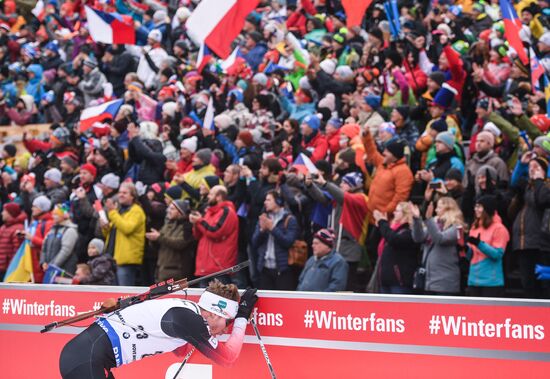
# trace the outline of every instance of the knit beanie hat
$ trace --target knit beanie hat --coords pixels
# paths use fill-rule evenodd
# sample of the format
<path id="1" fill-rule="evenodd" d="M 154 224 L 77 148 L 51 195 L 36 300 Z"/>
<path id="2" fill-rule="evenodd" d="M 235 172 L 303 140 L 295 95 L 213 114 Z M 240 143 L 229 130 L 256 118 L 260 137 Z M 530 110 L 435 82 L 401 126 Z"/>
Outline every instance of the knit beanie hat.
<path id="1" fill-rule="evenodd" d="M 445 120 L 444 118 L 439 118 L 430 124 L 430 129 L 431 129 L 438 132 L 438 133 L 443 132 L 448 130 L 448 125 Z"/>
<path id="2" fill-rule="evenodd" d="M 382 122 L 384 123 L 380 124 L 379 129 L 378 128 L 379 133 L 384 132 L 386 132 L 394 136 L 396 135 L 396 129 L 395 124 L 394 124 L 391 122 Z"/>
<path id="3" fill-rule="evenodd" d="M 429 76 L 429 78 L 435 82 L 440 86 L 445 82 L 445 74 L 439 71 L 434 71 L 436 72 L 432 72 Z"/>
<path id="4" fill-rule="evenodd" d="M 97 175 L 97 170 L 95 166 L 89 163 L 86 163 L 80 166 L 80 171 L 86 171 L 90 173 L 94 178 L 94 180 Z"/>
<path id="5" fill-rule="evenodd" d="M 197 140 L 198 140 L 196 136 L 192 136 L 192 137 L 184 139 L 181 143 L 180 146 L 180 148 L 189 150 L 191 153 L 195 153 L 197 149 Z"/>
<path id="6" fill-rule="evenodd" d="M 370 94 L 364 97 L 364 99 L 365 103 L 369 105 L 371 108 L 376 109 L 380 107 L 381 101 L 381 97 L 376 95 Z"/>
<path id="7" fill-rule="evenodd" d="M 3 207 L 3 209 L 9 213 L 13 218 L 17 218 L 21 213 L 22 210 L 21 210 L 20 206 L 16 203 L 11 202 L 9 203 L 5 203 Z"/>
<path id="8" fill-rule="evenodd" d="M 178 211 L 180 214 L 185 215 L 189 213 L 190 209 L 189 202 L 186 200 L 185 200 L 180 199 L 176 200 L 172 203 Z"/>
<path id="9" fill-rule="evenodd" d="M 250 147 L 254 144 L 253 137 L 250 131 L 246 130 L 245 130 L 243 131 L 242 131 L 238 134 L 237 139 L 240 139 L 246 147 Z"/>
<path id="10" fill-rule="evenodd" d="M 537 162 L 541 167 L 546 177 L 547 172 L 548 172 L 549 163 L 547 159 L 543 157 L 539 156 L 535 157 L 537 158 L 531 159 Z"/>
<path id="11" fill-rule="evenodd" d="M 74 169 L 78 167 L 78 161 L 73 158 L 70 156 L 66 156 L 62 158 L 62 162 L 66 163 L 68 165 L 72 168 Z"/>
<path id="12" fill-rule="evenodd" d="M 204 148 L 199 150 L 194 155 L 198 158 L 206 165 L 210 164 L 212 157 L 212 150 L 208 148 Z"/>
<path id="13" fill-rule="evenodd" d="M 120 184 L 120 178 L 116 175 L 112 173 L 108 173 L 102 177 L 100 183 L 106 187 L 117 190 Z"/>
<path id="14" fill-rule="evenodd" d="M 168 198 L 173 200 L 177 200 L 182 198 L 183 192 L 182 188 L 178 185 L 176 185 L 171 187 L 170 187 L 166 190 L 165 195 Z"/>
<path id="15" fill-rule="evenodd" d="M 56 204 L 52 212 L 52 215 L 56 215 L 64 219 L 65 218 L 69 218 L 67 217 L 69 214 L 69 206 L 65 204 Z"/>
<path id="16" fill-rule="evenodd" d="M 162 105 L 162 112 L 166 114 L 168 117 L 173 118 L 175 117 L 177 109 L 177 104 L 174 102 L 167 102 Z"/>
<path id="17" fill-rule="evenodd" d="M 451 150 L 455 149 L 454 148 L 455 140 L 455 136 L 450 132 L 446 131 L 438 134 L 437 134 L 436 138 L 436 142 L 441 142 Z"/>
<path id="18" fill-rule="evenodd" d="M 232 122 L 231 117 L 226 114 L 219 114 L 221 115 L 217 115 L 214 119 L 214 123 L 218 129 L 223 131 L 224 130 L 231 126 Z"/>
<path id="19" fill-rule="evenodd" d="M 329 75 L 333 75 L 336 69 L 336 64 L 334 60 L 326 59 L 327 60 L 323 60 L 320 64 L 320 67 L 325 73 Z"/>
<path id="20" fill-rule="evenodd" d="M 61 183 L 62 175 L 58 168 L 51 168 L 44 173 L 44 179 L 48 179 L 57 184 Z"/>
<path id="21" fill-rule="evenodd" d="M 352 148 L 348 148 L 344 150 L 342 150 L 339 154 L 339 158 L 343 161 L 349 164 L 353 164 L 355 161 L 356 154 L 354 150 Z"/>
<path id="22" fill-rule="evenodd" d="M 500 137 L 502 133 L 500 129 L 492 122 L 487 122 L 483 127 L 483 131 L 487 131 L 491 133 L 496 137 Z"/>
<path id="23" fill-rule="evenodd" d="M 105 245 L 103 240 L 98 238 L 94 238 L 88 243 L 88 247 L 94 246 L 93 247 L 99 252 L 97 253 L 102 254 Z"/>
<path id="24" fill-rule="evenodd" d="M 409 107 L 407 106 L 400 106 L 394 109 L 404 118 L 402 119 L 407 119 L 409 115 Z"/>
<path id="25" fill-rule="evenodd" d="M 352 172 L 347 174 L 342 178 L 342 182 L 347 184 L 353 190 L 360 188 L 363 186 L 363 176 L 361 173 L 357 172 Z"/>
<path id="26" fill-rule="evenodd" d="M 43 212 L 49 212 L 51 208 L 51 202 L 46 196 L 42 195 L 40 195 L 33 200 L 32 205 L 33 207 L 37 207 L 38 208 Z"/>
<path id="27" fill-rule="evenodd" d="M 223 184 L 223 183 L 219 177 L 214 175 L 208 175 L 210 176 L 205 176 L 201 182 L 201 184 L 203 184 L 209 189 L 210 189 L 217 185 Z"/>
<path id="28" fill-rule="evenodd" d="M 400 140 L 393 140 L 388 143 L 385 148 L 387 150 L 397 159 L 399 160 L 399 159 L 403 158 L 404 154 L 405 145 L 404 141 Z"/>
<path id="29" fill-rule="evenodd" d="M 495 137 L 493 133 L 487 131 L 483 131 L 477 134 L 477 139 L 486 139 L 488 143 L 489 143 L 491 147 L 494 147 L 495 143 Z"/>
<path id="30" fill-rule="evenodd" d="M 460 170 L 453 168 L 451 169 L 449 169 L 445 175 L 445 180 L 454 180 L 460 183 L 461 181 L 462 183 L 463 176 Z"/>
<path id="31" fill-rule="evenodd" d="M 495 214 L 497 207 L 497 201 L 495 196 L 489 195 L 482 195 L 476 199 L 476 204 L 478 204 L 482 205 L 486 213 L 492 216 Z"/>
<path id="32" fill-rule="evenodd" d="M 302 122 L 304 125 L 304 123 L 308 125 L 311 129 L 316 130 L 318 130 L 320 126 L 320 119 L 315 115 L 309 115 L 305 117 Z"/>
<path id="33" fill-rule="evenodd" d="M 6 144 L 3 149 L 10 157 L 14 157 L 16 155 L 17 151 L 17 149 L 15 145 L 11 144 Z"/>
<path id="34" fill-rule="evenodd" d="M 331 229 L 321 229 L 315 233 L 313 237 L 315 239 L 317 239 L 324 244 L 332 248 L 334 245 L 335 238 L 335 234 L 333 230 Z"/>

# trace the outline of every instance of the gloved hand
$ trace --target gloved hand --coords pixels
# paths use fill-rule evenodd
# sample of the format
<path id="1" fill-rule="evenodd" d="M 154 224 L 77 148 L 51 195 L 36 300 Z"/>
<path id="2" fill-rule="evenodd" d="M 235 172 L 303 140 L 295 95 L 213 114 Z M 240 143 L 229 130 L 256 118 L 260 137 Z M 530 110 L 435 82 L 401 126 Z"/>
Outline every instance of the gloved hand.
<path id="1" fill-rule="evenodd" d="M 468 235 L 467 242 L 472 244 L 473 245 L 477 246 L 481 243 L 480 235 L 479 233 L 477 237 L 469 236 Z"/>
<path id="2" fill-rule="evenodd" d="M 239 304 L 238 312 L 237 313 L 236 318 L 242 317 L 248 320 L 254 308 L 254 306 L 258 300 L 258 296 L 256 295 L 257 289 L 247 289 L 241 296 Z"/>
<path id="3" fill-rule="evenodd" d="M 135 183 L 136 193 L 137 191 L 138 196 L 141 196 L 145 194 L 147 187 L 145 186 L 143 182 L 139 181 Z"/>

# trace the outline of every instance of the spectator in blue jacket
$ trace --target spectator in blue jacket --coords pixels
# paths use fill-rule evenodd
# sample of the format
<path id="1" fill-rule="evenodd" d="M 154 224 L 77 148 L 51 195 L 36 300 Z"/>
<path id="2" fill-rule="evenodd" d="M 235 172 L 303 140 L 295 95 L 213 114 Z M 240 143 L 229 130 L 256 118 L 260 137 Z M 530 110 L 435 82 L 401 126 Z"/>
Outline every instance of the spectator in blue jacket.
<path id="1" fill-rule="evenodd" d="M 252 69 L 252 70 L 257 71 L 258 67 L 262 61 L 264 56 L 267 51 L 267 47 L 265 43 L 260 41 L 264 40 L 262 36 L 258 31 L 253 31 L 247 35 L 245 47 L 249 52 L 245 55 L 245 59 Z"/>
<path id="2" fill-rule="evenodd" d="M 277 191 L 271 191 L 267 193 L 264 203 L 265 212 L 260 215 L 252 239 L 252 251 L 256 256 L 257 268 L 260 274 L 259 288 L 271 290 L 295 290 L 297 284 L 298 274 L 293 267 L 289 267 L 288 262 L 288 251 L 298 237 L 299 229 L 296 218 L 285 208 L 284 199 Z"/>
<path id="3" fill-rule="evenodd" d="M 300 276 L 297 290 L 302 291 L 334 292 L 345 290 L 347 281 L 348 269 L 348 265 L 344 258 L 335 250 L 334 243 L 336 239 L 333 231 L 329 229 L 320 229 L 314 236 L 312 244 L 313 256 L 309 258 Z"/>

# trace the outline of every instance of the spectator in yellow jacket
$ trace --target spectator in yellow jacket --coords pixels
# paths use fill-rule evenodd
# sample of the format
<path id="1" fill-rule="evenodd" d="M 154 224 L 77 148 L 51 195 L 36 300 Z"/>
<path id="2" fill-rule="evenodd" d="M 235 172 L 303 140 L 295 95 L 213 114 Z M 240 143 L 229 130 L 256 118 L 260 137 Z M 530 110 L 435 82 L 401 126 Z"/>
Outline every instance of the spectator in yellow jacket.
<path id="1" fill-rule="evenodd" d="M 104 220 L 100 215 L 100 221 L 104 235 L 106 239 L 106 247 L 105 252 L 113 256 L 117 264 L 117 279 L 119 285 L 128 286 L 132 286 L 136 284 L 136 279 L 139 268 L 143 261 L 146 221 L 146 217 L 142 208 L 137 202 L 138 195 L 135 186 L 131 183 L 125 182 L 122 183 L 118 192 L 118 203 L 110 198 L 106 200 L 105 204 L 108 220 Z"/>

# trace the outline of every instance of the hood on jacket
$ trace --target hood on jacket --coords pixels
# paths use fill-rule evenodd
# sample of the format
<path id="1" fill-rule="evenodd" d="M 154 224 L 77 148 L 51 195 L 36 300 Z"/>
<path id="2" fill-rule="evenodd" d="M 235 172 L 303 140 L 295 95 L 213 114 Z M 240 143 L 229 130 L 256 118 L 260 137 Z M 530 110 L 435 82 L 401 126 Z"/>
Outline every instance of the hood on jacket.
<path id="1" fill-rule="evenodd" d="M 43 73 L 43 69 L 41 65 L 37 64 L 31 64 L 27 69 L 28 72 L 32 72 L 34 74 L 34 78 L 32 78 L 29 82 L 32 84 L 38 84 L 42 79 Z"/>
<path id="2" fill-rule="evenodd" d="M 31 95 L 26 94 L 20 96 L 19 99 L 22 100 L 25 106 L 25 110 L 29 112 L 32 112 L 34 103 L 34 97 Z"/>
<path id="3" fill-rule="evenodd" d="M 23 224 L 24 222 L 27 218 L 27 214 L 22 210 L 20 214 L 15 218 L 10 221 L 5 223 L 6 226 L 9 226 L 17 224 Z"/>

